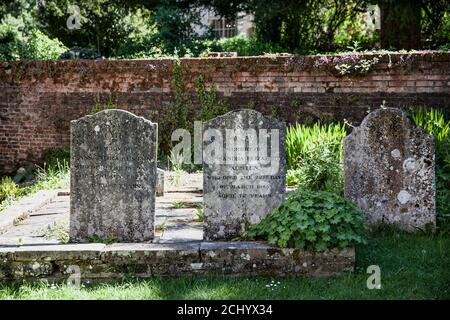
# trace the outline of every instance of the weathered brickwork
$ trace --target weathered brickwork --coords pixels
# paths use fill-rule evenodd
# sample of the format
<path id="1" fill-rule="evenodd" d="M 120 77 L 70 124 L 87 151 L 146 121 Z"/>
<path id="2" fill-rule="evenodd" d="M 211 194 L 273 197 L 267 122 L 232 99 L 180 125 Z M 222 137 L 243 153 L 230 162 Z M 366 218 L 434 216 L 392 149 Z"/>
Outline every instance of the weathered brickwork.
<path id="1" fill-rule="evenodd" d="M 214 83 L 220 98 L 226 99 L 233 108 L 244 108 L 251 104 L 258 110 L 268 115 L 276 116 L 290 123 L 308 116 L 320 119 L 348 119 L 358 125 L 368 111 L 377 108 L 385 101 L 385 105 L 393 107 L 404 107 L 414 105 L 429 105 L 450 110 L 450 53 L 422 52 L 423 53 L 355 56 L 305 56 L 214 58 L 202 58 L 182 59 L 181 64 L 185 89 L 197 106 L 196 89 L 199 76 L 203 76 L 208 86 Z M 76 61 L 6 62 L 0 63 L 0 172 L 12 171 L 21 163 L 38 159 L 47 148 L 69 147 L 69 122 L 92 112 L 97 100 L 106 104 L 110 98 L 116 107 L 147 118 L 153 122 L 160 122 L 165 110 L 173 99 L 172 80 L 174 61 L 169 59 L 117 61 Z M 378 60 L 367 73 L 354 72 L 340 76 L 335 67 L 346 65 L 354 66 L 363 65 L 361 60 L 372 61 Z"/>

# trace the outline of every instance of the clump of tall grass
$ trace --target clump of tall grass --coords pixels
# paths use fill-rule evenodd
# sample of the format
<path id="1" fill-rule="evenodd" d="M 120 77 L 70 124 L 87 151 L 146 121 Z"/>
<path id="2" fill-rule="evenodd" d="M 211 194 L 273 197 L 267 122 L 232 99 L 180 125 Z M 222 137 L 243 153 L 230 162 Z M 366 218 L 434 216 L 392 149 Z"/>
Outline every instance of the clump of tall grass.
<path id="1" fill-rule="evenodd" d="M 297 186 L 307 190 L 319 190 L 342 193 L 343 185 L 343 177 L 342 158 L 343 152 L 342 145 L 342 141 L 346 134 L 345 125 L 340 123 L 335 123 L 325 124 L 317 123 L 311 126 L 300 124 L 288 127 L 286 139 L 287 179 L 288 186 Z"/>
<path id="2" fill-rule="evenodd" d="M 46 164 L 42 167 L 37 167 L 33 175 L 35 179 L 24 184 L 16 183 L 12 178 L 6 176 L 1 178 L 0 191 L 0 211 L 11 205 L 12 202 L 19 199 L 24 196 L 38 191 L 43 190 L 62 188 L 66 188 L 69 186 L 70 176 L 70 166 L 68 161 L 63 158 L 56 158 Z"/>
<path id="3" fill-rule="evenodd" d="M 434 137 L 435 141 L 435 165 L 436 187 L 436 203 L 437 225 L 441 233 L 450 234 L 450 120 L 445 118 L 444 114 L 439 110 L 431 108 L 422 107 L 415 109 L 409 111 L 410 115 L 416 125 L 423 127 L 425 131 Z"/>

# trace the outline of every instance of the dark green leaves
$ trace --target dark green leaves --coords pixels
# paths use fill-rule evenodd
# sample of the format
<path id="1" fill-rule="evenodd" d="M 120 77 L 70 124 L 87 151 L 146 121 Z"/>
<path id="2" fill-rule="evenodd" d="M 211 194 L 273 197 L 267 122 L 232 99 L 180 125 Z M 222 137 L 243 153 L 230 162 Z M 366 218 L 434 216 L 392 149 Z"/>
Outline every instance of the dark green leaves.
<path id="1" fill-rule="evenodd" d="M 365 242 L 363 235 L 366 229 L 365 219 L 362 212 L 352 203 L 333 193 L 321 191 L 298 191 L 287 194 L 285 203 L 279 206 L 257 225 L 252 226 L 248 236 L 254 238 L 263 239 L 274 245 L 282 247 L 294 247 L 302 249 L 317 251 L 323 251 L 330 248 L 342 248 Z"/>

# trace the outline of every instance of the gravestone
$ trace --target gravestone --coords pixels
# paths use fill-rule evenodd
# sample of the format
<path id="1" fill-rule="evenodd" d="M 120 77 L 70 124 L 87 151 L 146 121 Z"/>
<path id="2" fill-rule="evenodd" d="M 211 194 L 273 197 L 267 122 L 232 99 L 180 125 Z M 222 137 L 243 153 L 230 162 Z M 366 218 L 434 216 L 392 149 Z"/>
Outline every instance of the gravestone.
<path id="1" fill-rule="evenodd" d="M 375 110 L 367 116 L 359 127 L 353 129 L 352 133 L 344 138 L 344 153 L 345 197 L 355 202 L 367 215 L 368 223 L 373 224 L 384 222 L 396 225 L 402 229 L 409 231 L 413 231 L 423 227 L 428 224 L 435 225 L 434 146 L 434 141 L 432 137 L 424 132 L 422 128 L 415 126 L 401 109 L 389 108 Z"/>
<path id="2" fill-rule="evenodd" d="M 257 223 L 283 201 L 285 192 L 285 148 L 286 128 L 285 123 L 264 115 L 254 110 L 244 109 L 230 112 L 206 122 L 203 131 L 203 186 L 204 200 L 203 227 L 205 240 L 229 240 L 243 235 L 248 225 Z"/>
<path id="3" fill-rule="evenodd" d="M 138 242 L 154 239 L 154 229 L 155 200 L 157 147 L 157 124 L 123 110 L 112 109 L 99 112 L 71 122 L 71 196 L 70 219 L 70 240 L 76 242 L 86 242 L 96 238 L 124 242 Z"/>
<path id="4" fill-rule="evenodd" d="M 156 196 L 164 196 L 164 176 L 165 174 L 163 169 L 157 168 L 157 175 L 156 192 Z"/>

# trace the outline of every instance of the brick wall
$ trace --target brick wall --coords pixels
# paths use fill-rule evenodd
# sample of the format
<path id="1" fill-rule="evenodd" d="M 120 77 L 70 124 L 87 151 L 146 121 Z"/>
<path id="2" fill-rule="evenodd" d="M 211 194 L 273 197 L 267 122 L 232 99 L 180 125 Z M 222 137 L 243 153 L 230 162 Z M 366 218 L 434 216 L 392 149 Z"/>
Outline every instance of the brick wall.
<path id="1" fill-rule="evenodd" d="M 208 85 L 215 84 L 219 96 L 235 108 L 247 107 L 249 103 L 264 113 L 274 115 L 292 123 L 308 116 L 317 119 L 347 119 L 358 125 L 369 109 L 376 109 L 385 101 L 386 106 L 401 107 L 423 105 L 438 107 L 450 110 L 450 53 L 417 52 L 413 54 L 322 56 L 246 57 L 232 58 L 202 58 L 182 59 L 183 82 L 186 94 L 192 97 L 196 108 L 196 85 L 198 77 L 202 75 Z M 172 80 L 174 61 L 169 59 L 150 60 L 114 61 L 39 61 L 0 63 L 0 172 L 7 172 L 15 169 L 22 162 L 38 160 L 46 148 L 69 147 L 69 121 L 90 113 L 98 100 L 105 104 L 110 98 L 119 108 L 125 109 L 158 123 L 172 100 Z M 335 67 L 350 67 L 353 71 L 341 76 Z M 371 65 L 367 73 L 356 71 L 362 65 Z"/>

